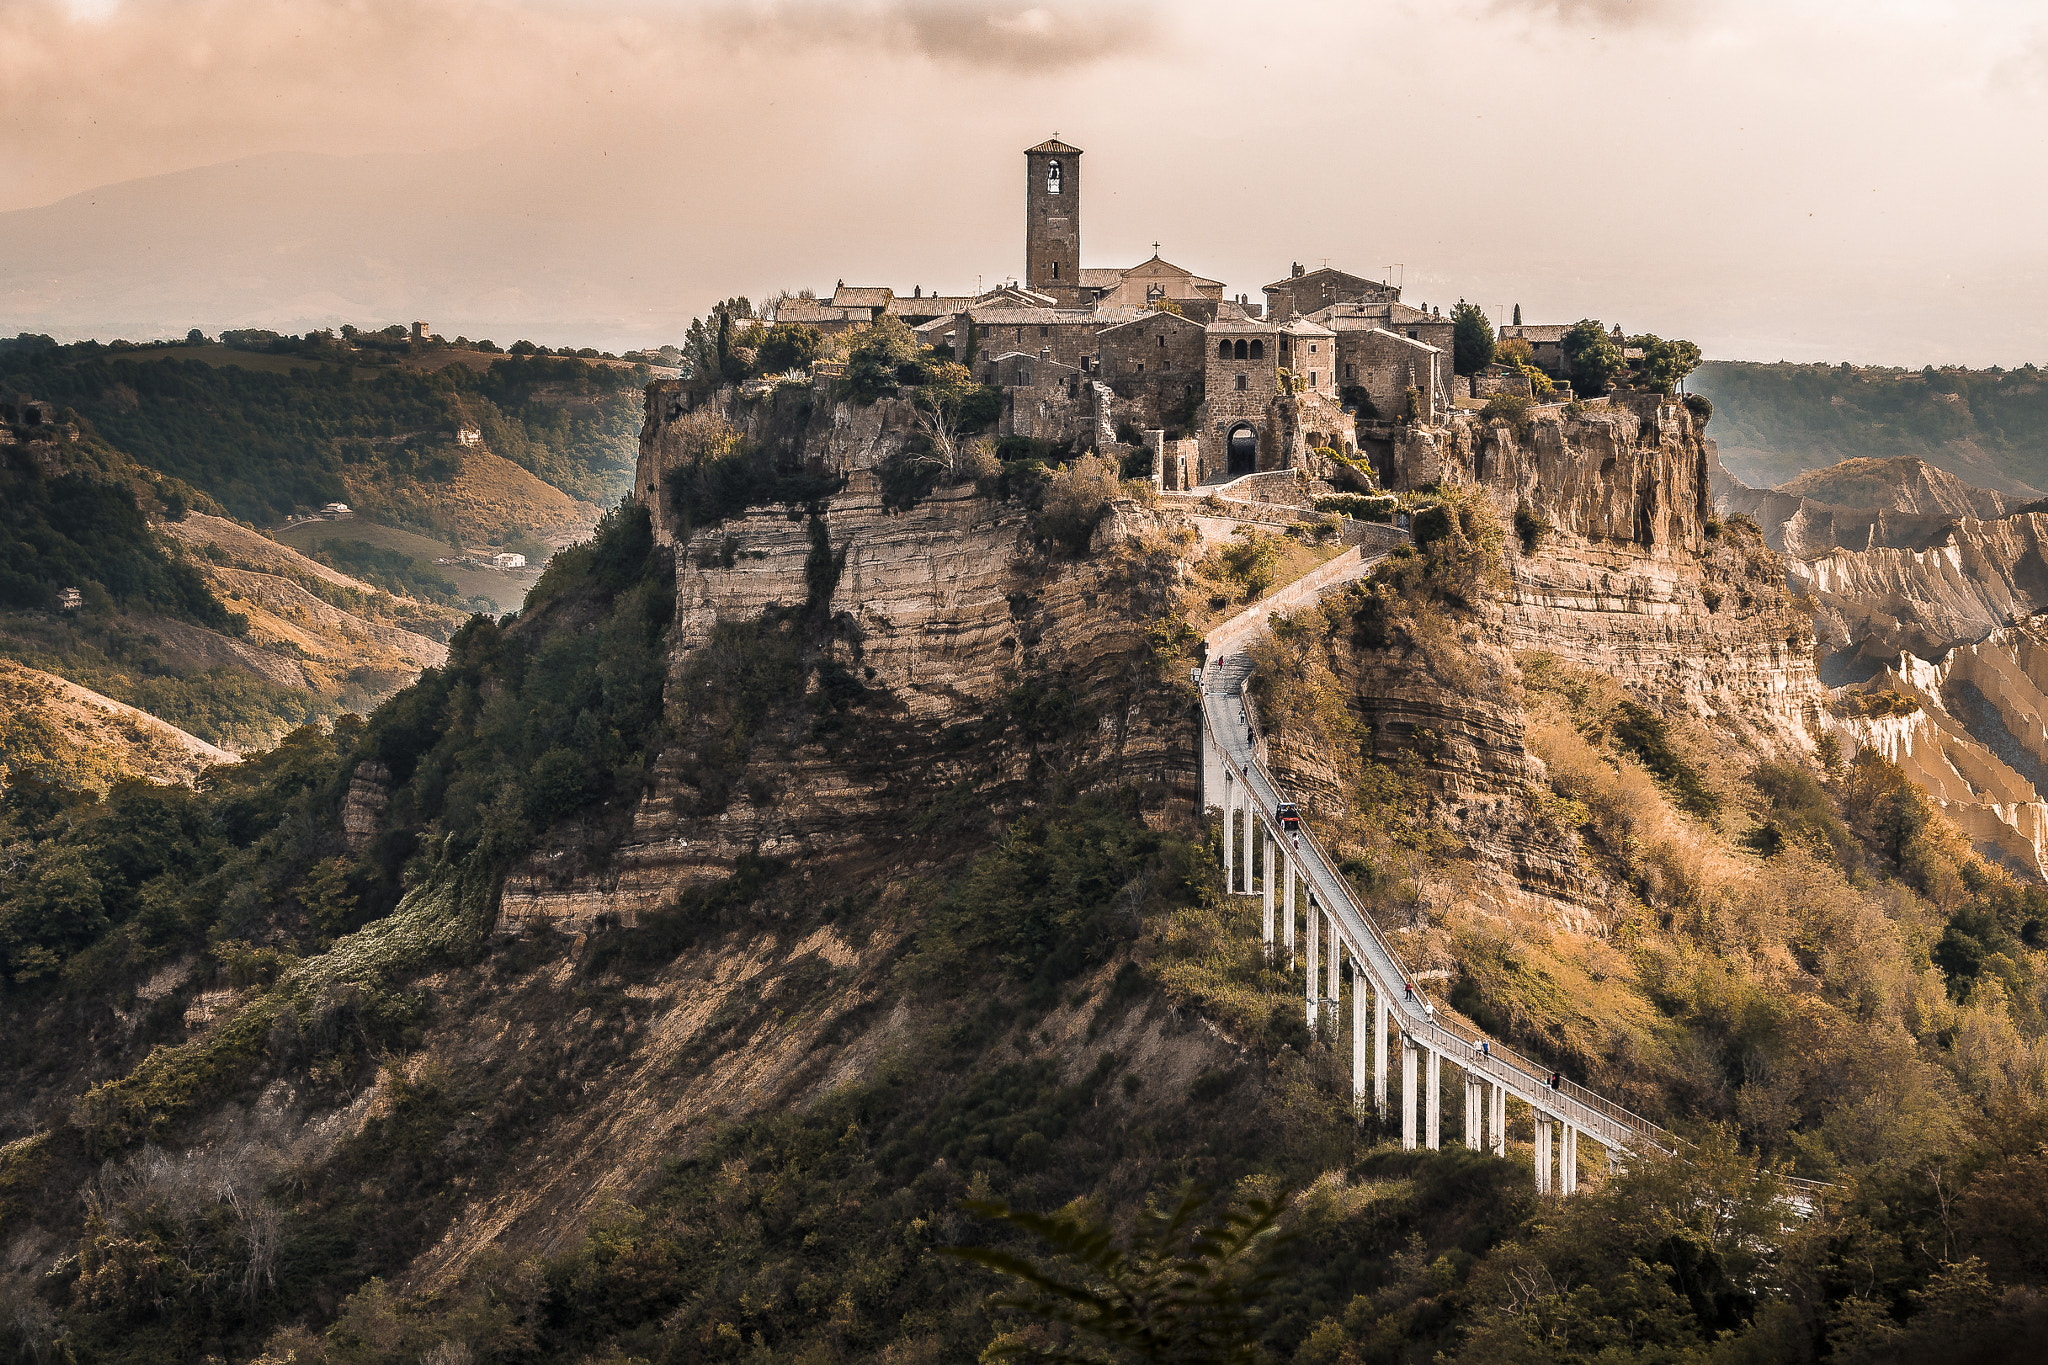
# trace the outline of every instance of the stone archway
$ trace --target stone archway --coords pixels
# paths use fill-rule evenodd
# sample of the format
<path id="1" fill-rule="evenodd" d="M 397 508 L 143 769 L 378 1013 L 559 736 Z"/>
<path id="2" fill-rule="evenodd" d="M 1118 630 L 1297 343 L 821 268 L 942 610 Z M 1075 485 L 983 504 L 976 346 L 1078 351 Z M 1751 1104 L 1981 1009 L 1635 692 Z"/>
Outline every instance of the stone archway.
<path id="1" fill-rule="evenodd" d="M 1256 430 L 1248 424 L 1239 424 L 1229 432 L 1226 442 L 1226 473 L 1228 478 L 1236 478 L 1256 472 L 1258 463 L 1258 438 Z"/>

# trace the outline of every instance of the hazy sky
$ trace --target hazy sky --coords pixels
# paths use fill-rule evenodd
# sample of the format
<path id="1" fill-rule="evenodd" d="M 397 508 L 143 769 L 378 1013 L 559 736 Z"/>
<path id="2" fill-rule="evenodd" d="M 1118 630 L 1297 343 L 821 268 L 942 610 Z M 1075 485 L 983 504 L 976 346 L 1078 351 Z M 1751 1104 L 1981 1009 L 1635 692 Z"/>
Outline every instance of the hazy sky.
<path id="1" fill-rule="evenodd" d="M 1252 294 L 1296 260 L 1369 274 L 1402 266 L 1409 301 L 1522 306 L 1530 322 L 1596 316 L 1634 330 L 1693 337 L 1719 358 L 2048 364 L 2048 269 L 2041 242 L 2048 98 L 2048 11 L 2037 4 L 1792 0 L 1455 0 L 1307 3 L 1110 0 L 728 0 L 0 0 L 0 330 L 142 336 L 200 327 L 430 321 L 438 332 L 618 347 L 668 341 L 718 296 L 851 281 L 962 292 L 1020 269 L 1023 148 L 1053 133 L 1084 148 L 1083 263 L 1130 264 L 1161 241 L 1164 255 Z"/>

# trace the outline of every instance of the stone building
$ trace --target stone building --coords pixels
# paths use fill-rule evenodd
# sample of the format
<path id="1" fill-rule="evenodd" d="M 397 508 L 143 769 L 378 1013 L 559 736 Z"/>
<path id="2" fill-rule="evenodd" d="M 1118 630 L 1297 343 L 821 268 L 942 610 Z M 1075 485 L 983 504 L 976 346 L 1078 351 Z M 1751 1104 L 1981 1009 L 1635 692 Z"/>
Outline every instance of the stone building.
<path id="1" fill-rule="evenodd" d="M 1552 325 L 1542 324 L 1511 324 L 1500 328 L 1497 333 L 1497 342 L 1520 340 L 1528 344 L 1533 362 L 1553 377 L 1560 378 L 1565 376 L 1566 366 L 1563 348 L 1563 337 L 1571 329 L 1569 324 Z"/>
<path id="2" fill-rule="evenodd" d="M 1295 262 L 1288 277 L 1264 286 L 1267 318 L 1277 323 L 1340 303 L 1398 303 L 1401 291 L 1398 287 L 1367 279 L 1327 267 L 1308 272 Z"/>
<path id="3" fill-rule="evenodd" d="M 1188 407 L 1199 400 L 1206 381 L 1206 325 L 1186 316 L 1152 309 L 1129 319 L 1103 327 L 1097 335 L 1098 375 L 1121 398 L 1136 401 L 1145 409 L 1147 427 L 1180 429 L 1189 425 Z"/>

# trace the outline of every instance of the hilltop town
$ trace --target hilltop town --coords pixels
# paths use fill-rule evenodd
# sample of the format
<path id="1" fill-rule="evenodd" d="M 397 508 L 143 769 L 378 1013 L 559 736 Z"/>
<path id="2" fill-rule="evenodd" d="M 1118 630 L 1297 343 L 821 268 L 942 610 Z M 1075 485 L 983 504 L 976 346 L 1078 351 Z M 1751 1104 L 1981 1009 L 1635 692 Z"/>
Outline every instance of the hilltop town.
<path id="1" fill-rule="evenodd" d="M 836 337 L 897 322 L 910 330 L 920 347 L 965 366 L 976 383 L 1002 390 L 1002 410 L 994 433 L 1083 449 L 1107 447 L 1135 430 L 1152 450 L 1152 478 L 1162 490 L 1183 490 L 1255 473 L 1292 469 L 1345 483 L 1344 468 L 1397 464 L 1396 445 L 1498 395 L 1532 404 L 1573 402 L 1575 327 L 1603 350 L 1592 391 L 1604 392 L 1608 370 L 1644 360 L 1644 348 L 1595 324 L 1524 325 L 1519 317 L 1496 330 L 1476 307 L 1410 306 L 1398 286 L 1327 266 L 1310 270 L 1296 262 L 1255 301 L 1158 254 L 1129 268 L 1082 265 L 1082 149 L 1054 138 L 1026 150 L 1025 264 L 1022 276 L 971 297 L 839 282 L 828 297 L 781 298 L 768 320 Z M 843 368 L 826 360 L 813 368 L 821 380 L 837 378 Z M 1460 315 L 1468 336 L 1460 350 Z"/>

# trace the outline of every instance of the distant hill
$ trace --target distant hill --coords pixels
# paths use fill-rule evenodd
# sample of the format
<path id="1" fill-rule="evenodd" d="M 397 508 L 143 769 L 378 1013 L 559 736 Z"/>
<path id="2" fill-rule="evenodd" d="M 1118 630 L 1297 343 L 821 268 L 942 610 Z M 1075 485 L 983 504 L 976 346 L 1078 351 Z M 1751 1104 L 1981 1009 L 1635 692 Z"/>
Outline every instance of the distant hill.
<path id="1" fill-rule="evenodd" d="M 27 780 L 102 794 L 118 782 L 140 778 L 155 781 L 189 781 L 212 764 L 235 761 L 236 756 L 143 712 L 53 675 L 0 658 L 0 787 Z"/>
<path id="2" fill-rule="evenodd" d="M 234 517 L 266 526 L 340 500 L 375 518 L 482 543 L 503 544 L 516 537 L 556 546 L 586 537 L 599 512 L 630 488 L 648 370 L 568 358 L 468 355 L 486 365 L 413 363 L 387 350 L 351 347 L 333 339 L 277 339 L 250 350 L 232 346 L 110 347 L 91 342 L 60 347 L 27 337 L 0 344 L 0 390 L 28 393 L 72 410 L 100 435 L 144 466 L 201 489 Z"/>
<path id="3" fill-rule="evenodd" d="M 1842 507 L 1897 512 L 1923 516 L 1996 517 L 2007 512 L 2012 500 L 1994 491 L 1972 487 L 1957 476 L 1917 458 L 1884 459 L 1850 459 L 1824 469 L 1809 471 L 1778 487 L 1777 492 Z"/>
<path id="4" fill-rule="evenodd" d="M 1955 475 L 1973 486 L 2032 497 L 2048 487 L 2048 376 L 2031 364 L 2016 370 L 1927 369 L 1912 371 L 1872 367 L 1714 362 L 1695 370 L 1688 385 L 1715 403 L 1709 434 L 1718 442 L 1721 461 L 1738 480 L 1758 488 L 1780 485 L 1804 473 L 1852 459 L 1913 457 Z"/>

